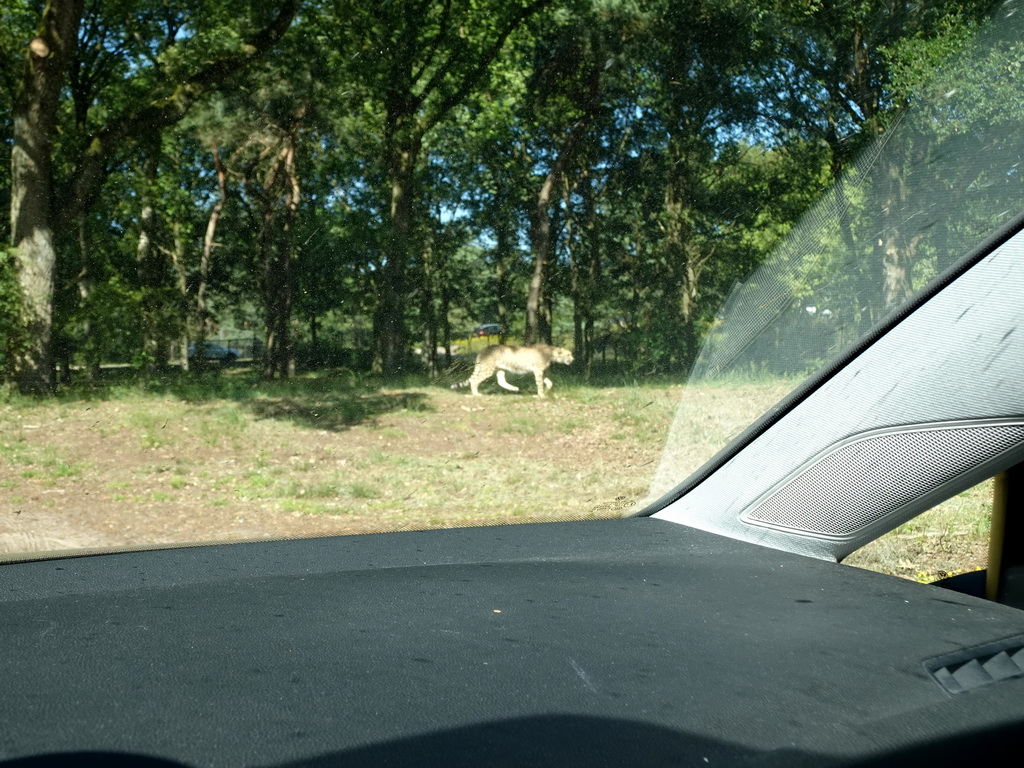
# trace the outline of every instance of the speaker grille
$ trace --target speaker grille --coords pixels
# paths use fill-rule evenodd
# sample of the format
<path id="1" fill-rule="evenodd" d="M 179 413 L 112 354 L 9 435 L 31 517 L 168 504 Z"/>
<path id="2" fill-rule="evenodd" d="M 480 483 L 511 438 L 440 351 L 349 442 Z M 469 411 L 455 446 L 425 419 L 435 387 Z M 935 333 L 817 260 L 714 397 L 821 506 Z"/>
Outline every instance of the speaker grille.
<path id="1" fill-rule="evenodd" d="M 741 518 L 745 522 L 830 538 L 848 538 L 927 495 L 932 495 L 943 486 L 1014 449 L 1024 446 L 1024 423 L 997 423 L 929 424 L 865 434 L 846 441 L 796 472 L 759 500 Z"/>

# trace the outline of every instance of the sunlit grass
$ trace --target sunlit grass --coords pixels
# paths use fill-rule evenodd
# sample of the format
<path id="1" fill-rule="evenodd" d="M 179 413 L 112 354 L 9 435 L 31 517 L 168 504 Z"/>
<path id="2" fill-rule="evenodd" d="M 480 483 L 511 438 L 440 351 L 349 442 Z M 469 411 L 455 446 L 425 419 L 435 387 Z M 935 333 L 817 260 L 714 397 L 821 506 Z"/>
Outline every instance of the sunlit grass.
<path id="1" fill-rule="evenodd" d="M 353 483 L 348 486 L 348 492 L 351 497 L 357 499 L 375 499 L 380 495 L 377 489 L 370 484 L 359 482 L 361 483 Z"/>
<path id="2" fill-rule="evenodd" d="M 961 493 L 889 532 L 846 558 L 847 564 L 926 582 L 930 582 L 950 575 L 985 568 L 987 559 L 987 545 L 991 520 L 992 484 L 991 479 Z"/>
<path id="3" fill-rule="evenodd" d="M 181 378 L 139 386 L 120 385 L 65 393 L 53 401 L 18 399 L 0 406 L 0 486 L 41 507 L 54 505 L 54 490 L 74 484 L 76 504 L 96 504 L 104 516 L 131 515 L 134 505 L 180 511 L 197 519 L 248 518 L 254 510 L 271 517 L 280 532 L 314 517 L 328 533 L 615 516 L 635 511 L 701 465 L 788 391 L 793 382 L 749 379 L 687 388 L 673 381 L 586 382 L 558 366 L 549 373 L 555 384 L 550 400 L 501 391 L 477 399 L 420 375 L 390 381 L 339 370 L 286 382 L 257 382 L 250 376 L 213 373 L 197 381 Z M 909 577 L 969 569 L 987 534 L 989 490 L 981 489 L 962 496 L 894 531 L 890 536 L 847 561 Z M 181 530 L 181 541 L 196 538 Z"/>

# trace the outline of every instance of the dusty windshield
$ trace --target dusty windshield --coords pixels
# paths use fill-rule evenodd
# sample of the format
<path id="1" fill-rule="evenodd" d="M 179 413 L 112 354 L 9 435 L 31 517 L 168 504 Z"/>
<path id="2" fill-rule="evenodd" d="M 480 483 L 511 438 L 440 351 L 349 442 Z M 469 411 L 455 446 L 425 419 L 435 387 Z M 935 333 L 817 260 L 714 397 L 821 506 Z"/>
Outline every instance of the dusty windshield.
<path id="1" fill-rule="evenodd" d="M 5 386 L 0 404 L 0 552 L 163 544 L 619 516 L 631 513 L 684 479 L 800 380 L 846 347 L 1020 207 L 1020 37 L 1008 33 L 1017 6 L 986 3 L 510 2 L 331 3 L 100 2 L 46 5 L 16 1 L 0 22 L 0 128 L 10 160 L 0 171 L 5 243 L 0 274 L 0 336 Z M 994 13 L 1004 34 L 979 32 Z"/>

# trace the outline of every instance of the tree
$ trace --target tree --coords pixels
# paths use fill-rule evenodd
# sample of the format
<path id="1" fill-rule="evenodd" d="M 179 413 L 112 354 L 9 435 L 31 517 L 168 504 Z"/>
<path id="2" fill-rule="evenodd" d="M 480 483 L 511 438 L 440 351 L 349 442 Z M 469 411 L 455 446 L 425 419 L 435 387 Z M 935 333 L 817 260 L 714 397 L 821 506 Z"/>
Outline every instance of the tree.
<path id="1" fill-rule="evenodd" d="M 92 81 L 87 95 L 107 101 L 101 115 L 81 114 L 88 101 L 76 90 L 78 125 L 85 129 L 68 137 L 64 149 L 73 169 L 56 189 L 53 164 L 54 143 L 62 84 L 78 53 L 76 44 L 84 10 L 81 0 L 46 4 L 37 35 L 27 47 L 24 72 L 14 111 L 14 146 L 12 150 L 12 235 L 24 313 L 21 327 L 28 342 L 9 350 L 11 376 L 23 392 L 44 393 L 53 389 L 51 340 L 54 266 L 58 256 L 56 242 L 92 205 L 114 159 L 127 143 L 158 132 L 178 121 L 205 93 L 272 49 L 290 25 L 300 0 L 285 0 L 262 28 L 250 33 L 219 5 L 193 7 L 193 13 L 178 13 L 174 10 L 147 15 L 130 3 L 99 3 L 89 8 L 96 16 L 123 14 L 129 18 L 137 13 L 143 22 L 130 38 L 138 41 L 134 66 L 110 67 L 119 78 L 117 93 L 108 92 Z M 251 9 L 257 15 L 266 15 L 259 6 Z M 191 26 L 196 31 L 190 36 L 182 33 Z M 110 42 L 107 53 L 119 46 Z"/>
<path id="2" fill-rule="evenodd" d="M 902 119 L 910 93 L 892 87 L 893 53 L 905 49 L 905 41 L 934 39 L 954 16 L 960 29 L 969 29 L 993 10 L 993 0 L 888 0 L 881 2 L 863 0 L 845 3 L 822 3 L 810 9 L 793 7 L 789 19 L 784 16 L 776 38 L 794 76 L 784 87 L 791 89 L 787 107 L 794 125 L 802 125 L 809 136 L 822 138 L 831 149 L 833 178 L 838 179 L 854 158 L 873 141 L 886 146 L 888 131 Z M 857 236 L 852 219 L 844 217 L 840 223 L 845 242 L 850 251 L 871 247 L 874 273 L 860 275 L 862 305 L 889 311 L 905 301 L 913 291 L 912 273 L 922 238 L 906 228 L 904 210 L 907 185 L 905 174 L 913 158 L 928 152 L 926 145 L 887 146 L 870 170 L 873 179 L 870 204 L 881 216 L 871 221 L 881 227 Z M 877 313 L 867 310 L 861 322 L 866 327 L 878 319 Z M 838 208 L 847 208 L 850 201 L 840 198 Z M 835 193 L 842 197 L 844 188 L 839 184 Z"/>
<path id="3" fill-rule="evenodd" d="M 56 257 L 53 226 L 50 209 L 53 190 L 52 157 L 61 87 L 67 70 L 75 54 L 83 1 L 51 2 L 44 8 L 36 36 L 28 43 L 23 73 L 13 109 L 13 144 L 11 156 L 11 234 L 21 306 L 18 333 L 8 338 L 8 361 L 12 377 L 20 391 L 28 393 L 44 393 L 52 390 L 54 384 L 51 351 L 51 337 L 54 265 Z"/>
<path id="4" fill-rule="evenodd" d="M 415 175 L 425 135 L 488 79 L 489 67 L 501 51 L 507 38 L 526 20 L 549 4 L 550 0 L 522 0 L 516 3 L 496 2 L 406 0 L 382 5 L 375 3 L 339 6 L 338 15 L 345 25 L 343 42 L 354 47 L 353 55 L 361 56 L 353 73 L 363 87 L 363 97 L 380 107 L 382 115 L 379 167 L 386 186 L 384 210 L 388 230 L 384 245 L 385 252 L 378 279 L 374 326 L 374 370 L 391 373 L 402 366 L 406 344 L 406 272 L 414 253 Z"/>
<path id="5" fill-rule="evenodd" d="M 620 65 L 612 68 L 619 96 L 605 95 L 607 115 L 597 125 L 564 192 L 564 225 L 574 227 L 577 246 L 567 237 L 578 358 L 585 361 L 595 353 L 595 304 L 608 300 L 609 331 L 632 345 L 630 361 L 642 369 L 685 370 L 695 357 L 707 302 L 701 291 L 734 263 L 749 267 L 752 254 L 738 236 L 743 226 L 753 225 L 765 199 L 750 192 L 738 199 L 735 179 L 754 176 L 748 166 L 757 166 L 757 154 L 745 151 L 766 120 L 759 109 L 774 98 L 763 73 L 771 71 L 772 51 L 764 42 L 757 9 L 745 4 L 695 2 L 654 3 L 628 25 L 619 20 L 614 28 L 634 30 L 621 44 Z M 778 166 L 764 163 L 760 169 L 770 175 Z"/>
<path id="6" fill-rule="evenodd" d="M 564 184 L 575 169 L 588 134 L 601 116 L 609 113 L 609 89 L 617 59 L 622 53 L 625 40 L 635 33 L 638 17 L 630 11 L 621 12 L 617 7 L 604 8 L 598 4 L 578 4 L 574 7 L 564 8 L 553 23 L 547 22 L 545 32 L 537 35 L 532 73 L 527 88 L 526 113 L 520 118 L 533 128 L 539 145 L 529 149 L 531 164 L 545 166 L 529 209 L 530 237 L 533 265 L 526 302 L 526 342 L 552 342 L 552 333 L 548 287 L 549 271 L 554 263 L 556 246 L 551 212 L 558 209 Z"/>

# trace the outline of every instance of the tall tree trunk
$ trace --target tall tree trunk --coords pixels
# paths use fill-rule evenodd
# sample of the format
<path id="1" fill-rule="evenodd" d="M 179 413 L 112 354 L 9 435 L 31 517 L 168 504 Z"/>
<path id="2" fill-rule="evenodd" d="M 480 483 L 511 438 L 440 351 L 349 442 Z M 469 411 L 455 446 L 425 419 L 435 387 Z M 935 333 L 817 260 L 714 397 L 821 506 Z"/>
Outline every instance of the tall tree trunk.
<path id="1" fill-rule="evenodd" d="M 909 299 L 913 292 L 912 271 L 918 248 L 923 233 L 916 233 L 911 229 L 914 221 L 921 217 L 912 217 L 907 209 L 907 191 L 906 176 L 909 152 L 901 152 L 897 147 L 888 147 L 893 154 L 885 158 L 884 173 L 881 179 L 883 193 L 880 205 L 882 225 L 876 252 L 882 267 L 882 305 L 884 313 L 889 313 Z"/>
<path id="2" fill-rule="evenodd" d="M 295 147 L 294 136 L 290 135 L 264 187 L 264 207 L 261 240 L 264 263 L 263 287 L 266 316 L 266 344 L 263 374 L 265 378 L 288 377 L 295 374 L 295 361 L 290 328 L 293 297 L 292 250 L 292 233 L 297 213 L 300 191 L 295 169 Z M 284 201 L 284 217 L 279 229 L 277 225 L 277 205 L 282 196 Z M 274 192 L 280 182 L 284 190 L 280 197 Z"/>
<path id="3" fill-rule="evenodd" d="M 551 344 L 551 297 L 546 295 L 547 271 L 554 254 L 550 209 L 551 197 L 556 185 L 560 183 L 570 162 L 574 159 L 578 144 L 595 117 L 598 104 L 600 72 L 595 70 L 587 111 L 573 126 L 566 138 L 540 188 L 533 206 L 531 226 L 531 248 L 534 260 L 534 268 L 528 290 L 526 312 L 526 343 L 531 344 L 540 341 Z"/>
<path id="4" fill-rule="evenodd" d="M 592 246 L 586 246 L 581 249 L 577 249 L 571 258 L 571 285 L 573 304 L 574 350 L 575 366 L 588 376 L 593 363 L 594 349 L 593 333 L 594 325 L 594 305 L 599 272 L 599 260 Z"/>
<path id="5" fill-rule="evenodd" d="M 181 367 L 183 371 L 189 371 L 190 365 L 188 350 L 189 342 L 188 321 L 190 301 L 187 277 L 187 267 L 186 263 L 187 251 L 187 244 L 183 234 L 183 227 L 180 221 L 174 220 L 171 224 L 173 243 L 171 254 L 171 259 L 180 306 L 185 317 L 178 340 L 178 356 L 181 361 Z"/>
<path id="6" fill-rule="evenodd" d="M 403 111 L 403 107 L 391 106 L 389 112 L 385 142 L 390 148 L 388 155 L 388 175 L 391 180 L 389 237 L 386 246 L 386 260 L 382 267 L 378 284 L 377 302 L 374 313 L 374 355 L 372 367 L 375 372 L 390 374 L 399 371 L 404 362 L 406 342 L 405 311 L 406 270 L 413 226 L 414 174 L 421 146 L 419 130 L 412 125 L 414 119 Z"/>
<path id="7" fill-rule="evenodd" d="M 496 228 L 496 271 L 497 311 L 499 327 L 499 344 L 505 344 L 508 329 L 510 325 L 509 318 L 509 308 L 511 304 L 509 272 L 509 265 L 511 261 L 511 229 L 507 222 L 501 221 Z"/>
<path id="8" fill-rule="evenodd" d="M 218 196 L 211 210 L 204 234 L 203 245 L 200 258 L 198 283 L 195 288 L 195 297 L 194 310 L 195 316 L 194 349 L 201 350 L 210 331 L 210 313 L 206 294 L 212 262 L 212 255 L 216 242 L 216 234 L 220 218 L 227 202 L 227 174 L 220 157 L 217 143 L 212 144 L 212 153 L 218 186 Z M 202 370 L 205 366 L 205 356 L 199 353 L 194 359 L 197 369 Z"/>
<path id="9" fill-rule="evenodd" d="M 566 252 L 570 273 L 570 295 L 573 305 L 573 339 L 574 367 L 578 370 L 585 368 L 585 342 L 583 336 L 584 319 L 583 310 L 587 300 L 582 297 L 585 291 L 581 274 L 581 266 L 579 262 L 583 249 L 579 247 L 578 237 L 575 233 L 576 216 L 572 210 L 572 193 L 577 185 L 568 183 L 568 179 L 563 179 L 563 204 L 565 211 L 565 228 Z M 581 175 L 586 183 L 584 170 Z"/>
<path id="10" fill-rule="evenodd" d="M 421 321 L 423 329 L 423 359 L 428 375 L 432 378 L 438 377 L 439 369 L 437 355 L 438 340 L 437 313 L 435 306 L 435 285 L 436 279 L 433 247 L 429 237 L 425 241 L 422 253 L 423 269 L 423 277 L 421 289 Z"/>
<path id="11" fill-rule="evenodd" d="M 598 219 L 592 187 L 588 184 L 584 195 L 586 224 L 586 241 L 587 273 L 585 281 L 586 289 L 583 311 L 584 321 L 584 373 L 587 378 L 591 375 L 595 352 L 594 328 L 595 330 L 595 305 L 598 299 L 601 276 L 601 261 L 597 238 Z"/>
<path id="12" fill-rule="evenodd" d="M 159 160 L 159 144 L 150 147 L 151 152 L 144 162 L 138 242 L 136 249 L 136 265 L 138 281 L 142 291 L 143 305 L 141 309 L 142 314 L 143 372 L 148 377 L 155 375 L 160 364 L 166 362 L 161 331 L 161 316 L 164 309 L 162 291 L 166 277 L 164 259 L 160 250 L 153 244 L 153 231 L 155 220 L 153 201 L 153 188 L 156 182 Z"/>
<path id="13" fill-rule="evenodd" d="M 589 377 L 592 366 L 594 353 L 593 343 L 594 311 L 599 273 L 598 245 L 596 241 L 597 218 L 595 193 L 588 169 L 583 168 L 578 179 L 571 187 L 566 183 L 563 195 L 567 221 L 567 251 L 571 274 L 571 297 L 573 302 L 574 352 L 574 367 Z M 574 192 L 582 199 L 581 213 L 577 216 L 576 236 L 572 237 L 572 218 L 569 213 Z"/>
<path id="14" fill-rule="evenodd" d="M 414 211 L 414 173 L 425 134 L 470 95 L 489 74 L 491 62 L 499 55 L 507 38 L 530 17 L 549 4 L 550 0 L 535 0 L 524 7 L 513 6 L 511 13 L 499 13 L 490 40 L 472 54 L 473 46 L 464 44 L 463 37 L 475 34 L 449 15 L 451 5 L 446 3 L 440 33 L 424 48 L 421 31 L 430 2 L 382 7 L 377 17 L 383 25 L 373 30 L 376 46 L 383 39 L 391 39 L 389 78 L 383 90 L 385 117 L 382 168 L 391 184 L 389 237 L 385 246 L 385 259 L 377 280 L 377 293 L 373 316 L 374 349 L 372 367 L 375 372 L 394 373 L 402 367 L 406 354 L 405 302 L 407 264 L 411 254 Z M 400 16 L 388 16 L 399 8 Z"/>
<path id="15" fill-rule="evenodd" d="M 287 148 L 285 163 L 287 189 L 286 196 L 286 218 L 280 243 L 281 258 L 286 272 L 285 282 L 286 292 L 286 302 L 281 323 L 284 329 L 284 375 L 294 377 L 296 370 L 296 362 L 294 342 L 290 331 L 294 294 L 294 272 L 293 268 L 294 230 L 297 221 L 301 190 L 295 163 L 296 148 L 295 125 Z"/>
<path id="16" fill-rule="evenodd" d="M 551 194 L 561 169 L 561 165 L 557 163 L 548 173 L 535 201 L 531 226 L 531 247 L 534 263 L 527 294 L 525 340 L 527 344 L 535 344 L 550 337 L 550 325 L 545 322 L 547 269 L 552 249 L 550 214 L 549 209 Z"/>
<path id="17" fill-rule="evenodd" d="M 452 353 L 451 326 L 449 320 L 449 315 L 451 299 L 451 291 L 448 285 L 448 281 L 444 281 L 441 286 L 441 324 L 442 342 L 445 352 L 445 369 L 450 368 L 452 363 Z"/>
<path id="18" fill-rule="evenodd" d="M 84 213 L 78 217 L 77 225 L 79 254 L 81 266 L 76 281 L 79 297 L 82 305 L 88 307 L 96 284 L 96 268 L 94 264 L 87 219 Z M 87 378 L 91 381 L 98 380 L 101 370 L 101 355 L 103 341 L 91 318 L 92 313 L 88 311 L 84 313 L 82 331 L 84 360 Z"/>
<path id="19" fill-rule="evenodd" d="M 698 343 L 696 325 L 696 310 L 699 293 L 700 277 L 704 267 L 713 254 L 714 249 L 707 253 L 700 253 L 693 247 L 688 247 L 685 268 L 686 277 L 681 286 L 680 301 L 682 355 L 679 360 L 680 369 L 688 372 L 696 360 Z"/>
<path id="20" fill-rule="evenodd" d="M 216 143 L 211 146 L 218 186 L 218 197 L 211 210 L 204 235 L 203 244 L 200 260 L 200 281 L 196 289 L 196 308 L 199 340 L 205 339 L 209 317 L 209 311 L 206 295 L 208 279 L 212 263 L 212 255 L 216 242 L 216 234 L 220 219 L 227 202 L 227 174 L 221 161 Z"/>
<path id="21" fill-rule="evenodd" d="M 52 392 L 54 387 L 52 356 L 53 278 L 56 259 L 52 213 L 52 150 L 60 92 L 66 71 L 76 48 L 78 29 L 83 9 L 83 0 L 51 1 L 45 5 L 38 35 L 29 42 L 25 66 L 14 103 L 13 116 L 13 146 L 11 154 L 11 221 L 12 243 L 15 250 L 15 271 L 21 294 L 21 319 L 14 325 L 22 331 L 9 334 L 10 375 L 21 392 L 39 394 Z"/>

